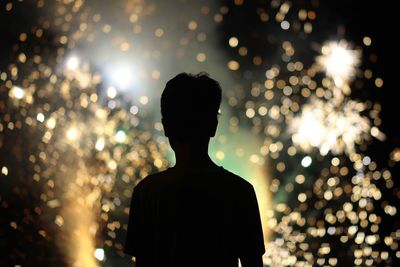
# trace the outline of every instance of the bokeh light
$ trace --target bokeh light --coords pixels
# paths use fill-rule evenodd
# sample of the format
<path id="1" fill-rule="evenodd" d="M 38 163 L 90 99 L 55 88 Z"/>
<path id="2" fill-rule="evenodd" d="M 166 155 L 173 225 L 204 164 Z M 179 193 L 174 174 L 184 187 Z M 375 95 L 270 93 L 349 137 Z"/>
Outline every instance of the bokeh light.
<path id="1" fill-rule="evenodd" d="M 166 81 L 178 73 L 207 71 L 222 84 L 223 94 L 218 130 L 210 145 L 210 155 L 214 161 L 251 182 L 256 190 L 263 226 L 266 250 L 263 259 L 265 266 L 398 266 L 399 258 L 400 222 L 398 218 L 400 145 L 397 119 L 398 107 L 387 102 L 399 82 L 391 83 L 384 58 L 386 52 L 391 56 L 396 53 L 395 42 L 384 42 L 385 31 L 394 25 L 375 19 L 380 10 L 388 11 L 387 4 L 350 1 L 223 1 L 66 0 L 54 1 L 5 1 L 0 4 L 0 32 L 3 36 L 0 49 L 0 266 L 132 266 L 133 257 L 123 254 L 130 200 L 134 186 L 146 176 L 174 165 L 175 160 L 161 123 L 159 100 Z"/>

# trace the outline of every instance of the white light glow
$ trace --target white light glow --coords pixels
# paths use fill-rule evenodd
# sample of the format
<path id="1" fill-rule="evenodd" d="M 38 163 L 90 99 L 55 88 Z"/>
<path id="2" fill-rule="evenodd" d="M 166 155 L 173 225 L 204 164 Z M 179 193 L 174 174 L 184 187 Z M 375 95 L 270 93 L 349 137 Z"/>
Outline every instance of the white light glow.
<path id="1" fill-rule="evenodd" d="M 78 57 L 74 56 L 73 56 L 68 59 L 66 64 L 68 69 L 72 70 L 76 70 L 79 66 L 79 64 L 80 62 Z"/>
<path id="2" fill-rule="evenodd" d="M 98 249 L 95 249 L 94 255 L 97 260 L 102 261 L 104 260 L 105 256 L 104 249 L 100 248 L 96 248 Z"/>
<path id="3" fill-rule="evenodd" d="M 349 49 L 348 43 L 344 41 L 338 42 L 330 42 L 324 45 L 321 50 L 322 55 L 317 57 L 316 61 L 325 71 L 327 76 L 332 78 L 334 81 L 336 86 L 343 86 L 346 82 L 350 80 L 354 77 L 356 68 L 360 63 L 360 52 L 356 50 Z"/>
<path id="4" fill-rule="evenodd" d="M 71 140 L 76 140 L 78 136 L 78 134 L 79 134 L 77 129 L 73 127 L 69 129 L 66 134 L 67 138 Z"/>
<path id="5" fill-rule="evenodd" d="M 290 124 L 289 130 L 292 134 L 292 139 L 293 143 L 307 152 L 313 147 L 319 148 L 321 154 L 325 155 L 330 151 L 334 154 L 341 154 L 344 152 L 351 155 L 355 150 L 355 144 L 360 143 L 369 137 L 370 127 L 369 119 L 359 114 L 365 109 L 364 104 L 351 100 L 347 100 L 338 107 L 332 102 L 326 102 L 316 99 L 312 99 L 310 103 L 303 105 L 301 114 L 293 119 Z"/>
<path id="6" fill-rule="evenodd" d="M 117 94 L 117 92 L 115 88 L 113 87 L 108 87 L 107 90 L 107 96 L 110 98 L 115 98 Z"/>
<path id="7" fill-rule="evenodd" d="M 56 119 L 52 117 L 51 117 L 47 120 L 46 125 L 49 129 L 54 129 L 56 125 Z"/>
<path id="8" fill-rule="evenodd" d="M 104 138 L 100 138 L 96 141 L 95 148 L 96 150 L 101 151 L 103 150 L 105 145 L 105 141 Z"/>
<path id="9" fill-rule="evenodd" d="M 1 173 L 6 176 L 8 175 L 8 168 L 5 166 L 3 166 L 1 170 Z"/>
<path id="10" fill-rule="evenodd" d="M 12 96 L 13 96 L 18 99 L 22 99 L 24 95 L 24 90 L 21 88 L 17 86 L 13 86 L 11 90 Z"/>
<path id="11" fill-rule="evenodd" d="M 301 162 L 301 165 L 304 167 L 309 167 L 311 165 L 312 161 L 312 160 L 310 156 L 307 156 L 303 158 Z"/>
<path id="12" fill-rule="evenodd" d="M 119 130 L 116 134 L 115 139 L 116 137 L 116 141 L 119 143 L 123 143 L 126 140 L 126 136 L 125 132 L 124 132 L 121 130 Z"/>
<path id="13" fill-rule="evenodd" d="M 38 113 L 36 118 L 39 122 L 43 122 L 45 119 L 45 117 L 43 113 Z"/>
<path id="14" fill-rule="evenodd" d="M 132 85 L 134 81 L 133 72 L 130 68 L 126 67 L 122 67 L 115 69 L 112 73 L 112 80 L 114 84 L 118 87 L 122 89 L 126 89 L 128 86 Z"/>

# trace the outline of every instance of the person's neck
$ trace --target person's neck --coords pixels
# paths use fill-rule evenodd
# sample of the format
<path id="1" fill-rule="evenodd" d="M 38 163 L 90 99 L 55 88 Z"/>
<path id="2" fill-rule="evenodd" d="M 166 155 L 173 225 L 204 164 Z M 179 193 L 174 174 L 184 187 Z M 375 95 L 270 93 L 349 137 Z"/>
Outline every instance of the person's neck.
<path id="1" fill-rule="evenodd" d="M 194 144 L 187 143 L 183 143 L 175 142 L 173 148 L 175 153 L 176 161 L 175 168 L 200 168 L 215 165 L 215 164 L 211 159 L 208 154 L 208 142 L 203 142 L 198 142 Z"/>

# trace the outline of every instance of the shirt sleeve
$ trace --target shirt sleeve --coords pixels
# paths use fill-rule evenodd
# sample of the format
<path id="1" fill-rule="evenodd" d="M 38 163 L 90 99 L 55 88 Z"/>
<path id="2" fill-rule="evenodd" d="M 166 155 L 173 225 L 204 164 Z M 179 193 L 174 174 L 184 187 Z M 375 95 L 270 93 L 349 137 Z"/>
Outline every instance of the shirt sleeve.
<path id="1" fill-rule="evenodd" d="M 132 196 L 129 214 L 129 218 L 126 239 L 124 250 L 125 253 L 133 256 L 137 256 L 141 245 L 143 236 L 144 228 L 144 215 L 143 211 L 144 207 L 141 199 L 141 195 L 140 188 L 137 186 L 134 190 Z"/>
<path id="2" fill-rule="evenodd" d="M 263 237 L 263 234 L 260 216 L 259 209 L 255 192 L 253 186 L 249 185 L 246 189 L 242 198 L 243 199 L 239 199 L 239 227 L 238 231 L 239 233 L 239 245 L 238 243 L 239 251 L 239 257 L 243 257 L 245 255 L 250 256 L 248 255 L 260 256 L 265 253 L 265 249 Z"/>

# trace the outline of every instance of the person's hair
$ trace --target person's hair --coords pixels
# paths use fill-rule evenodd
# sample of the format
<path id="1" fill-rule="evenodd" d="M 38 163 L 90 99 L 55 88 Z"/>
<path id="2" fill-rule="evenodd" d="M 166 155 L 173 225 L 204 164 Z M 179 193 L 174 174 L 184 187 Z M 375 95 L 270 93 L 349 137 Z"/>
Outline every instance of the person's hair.
<path id="1" fill-rule="evenodd" d="M 181 73 L 168 81 L 161 97 L 161 112 L 164 128 L 168 128 L 169 133 L 169 137 L 172 137 L 183 140 L 191 139 L 201 137 L 210 137 L 214 124 L 216 128 L 218 111 L 221 101 L 221 88 L 218 82 L 210 77 L 207 73 L 202 72 L 197 75 L 185 73 Z"/>

